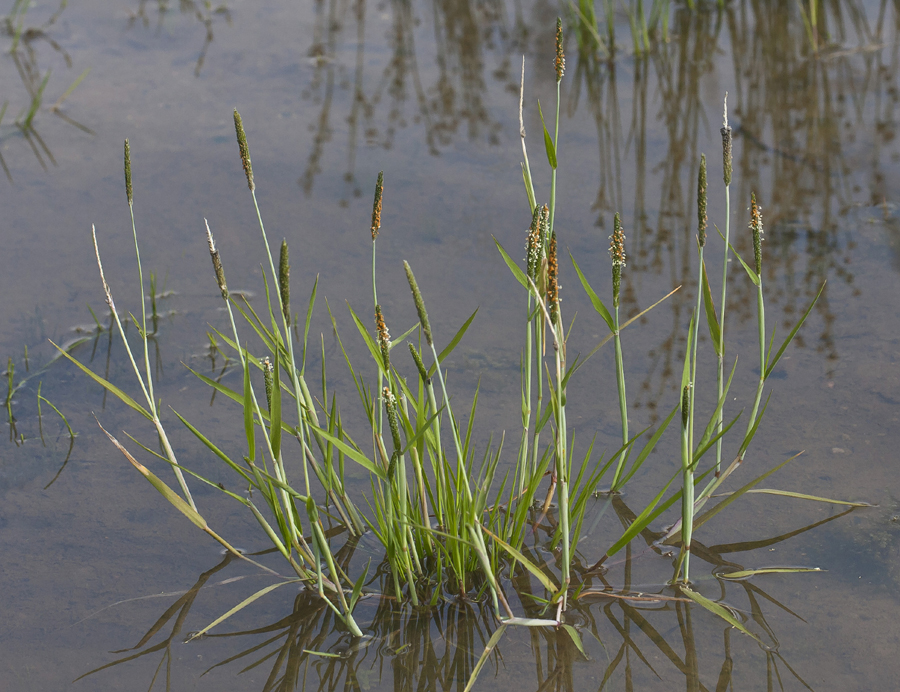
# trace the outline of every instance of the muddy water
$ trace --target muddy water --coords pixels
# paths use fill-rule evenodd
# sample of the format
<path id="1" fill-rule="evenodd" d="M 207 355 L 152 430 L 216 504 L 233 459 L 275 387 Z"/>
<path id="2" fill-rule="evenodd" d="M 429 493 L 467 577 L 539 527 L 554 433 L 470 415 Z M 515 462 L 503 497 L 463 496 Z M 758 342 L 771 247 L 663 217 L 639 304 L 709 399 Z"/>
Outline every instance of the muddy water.
<path id="1" fill-rule="evenodd" d="M 417 271 L 439 338 L 447 339 L 477 306 L 480 314 L 447 367 L 463 401 L 481 379 L 480 433 L 516 429 L 522 298 L 495 250 L 492 234 L 517 258 L 529 217 L 521 182 L 517 111 L 520 56 L 526 55 L 525 126 L 540 199 L 550 194 L 536 101 L 549 113 L 555 100 L 551 55 L 554 8 L 543 3 L 183 3 L 117 2 L 75 3 L 52 18 L 56 5 L 39 2 L 9 24 L 24 27 L 14 61 L 8 34 L 0 67 L 8 109 L 0 127 L 0 153 L 5 164 L 0 342 L 24 384 L 12 398 L 19 444 L 6 440 L 0 460 L 0 543 L 3 549 L 0 689 L 136 689 L 170 676 L 172 689 L 265 689 L 268 679 L 301 689 L 461 689 L 494 626 L 481 604 L 450 603 L 437 612 L 412 613 L 373 597 L 360 605 L 360 619 L 374 639 L 355 647 L 313 601 L 282 587 L 221 627 L 220 635 L 184 645 L 183 639 L 268 582 L 243 566 L 223 563 L 218 547 L 171 509 L 100 436 L 93 414 L 110 430 L 153 440 L 142 420 L 108 399 L 72 367 L 59 363 L 40 373 L 56 344 L 87 337 L 75 355 L 134 392 L 121 344 L 93 334 L 91 312 L 105 314 L 88 232 L 94 223 L 118 305 L 139 310 L 121 163 L 122 139 L 131 138 L 137 220 L 145 269 L 158 277 L 160 323 L 153 353 L 159 396 L 240 454 L 240 422 L 225 401 L 213 402 L 181 362 L 217 377 L 223 358 L 210 358 L 207 330 L 225 325 L 202 234 L 205 216 L 217 237 L 231 288 L 263 291 L 255 215 L 234 145 L 231 109 L 241 110 L 250 140 L 260 202 L 271 236 L 291 241 L 295 291 L 306 295 L 318 273 L 320 309 L 310 333 L 329 366 L 329 385 L 352 411 L 355 394 L 323 307 L 326 296 L 356 360 L 365 355 L 354 341 L 344 301 L 368 314 L 371 193 L 378 170 L 386 177 L 383 229 L 378 242 L 379 298 L 397 334 L 416 319 L 400 264 L 406 258 Z M 735 486 L 805 449 L 766 486 L 880 504 L 842 517 L 840 507 L 780 498 L 746 497 L 697 532 L 711 564 L 821 566 L 825 573 L 762 576 L 722 588 L 764 646 L 679 601 L 587 597 L 573 617 L 584 637 L 587 662 L 559 632 L 510 632 L 475 687 L 587 689 L 622 689 L 713 689 L 730 675 L 740 689 L 799 689 L 891 689 L 896 678 L 900 492 L 894 470 L 900 388 L 897 310 L 898 279 L 897 12 L 891 4 L 849 2 L 822 19 L 822 49 L 814 56 L 800 16 L 772 14 L 763 2 L 671 12 L 667 40 L 657 36 L 648 55 L 635 56 L 625 13 L 615 15 L 617 46 L 612 62 L 569 41 L 559 151 L 558 233 L 598 289 L 608 285 L 607 241 L 614 212 L 621 211 L 629 240 L 622 311 L 635 314 L 680 284 L 685 288 L 624 334 L 632 429 L 655 425 L 674 405 L 696 272 L 694 195 L 697 159 L 705 151 L 710 161 L 710 220 L 724 227 L 719 131 L 725 90 L 735 134 L 732 224 L 739 252 L 750 253 L 745 211 L 754 190 L 763 206 L 768 319 L 779 341 L 826 280 L 826 292 L 770 380 L 773 396 L 752 454 Z M 602 350 L 570 394 L 569 414 L 579 448 L 615 446 L 618 416 L 611 351 Z M 733 266 L 727 329 L 738 363 L 732 413 L 753 401 L 755 324 L 753 292 Z M 602 551 L 628 509 L 639 511 L 677 467 L 677 456 L 665 450 L 634 479 L 622 506 L 591 508 L 601 519 L 585 543 L 583 561 Z M 614 588 L 662 594 L 672 566 L 637 543 L 603 578 Z M 577 314 L 569 350 L 588 353 L 605 330 L 566 261 L 561 270 L 566 320 Z M 210 523 L 247 550 L 265 549 L 251 516 L 202 487 L 196 495 Z M 228 486 L 234 481 L 172 424 L 175 449 L 188 465 Z M 64 425 L 44 404 L 43 445 L 37 418 L 37 383 L 79 434 L 69 462 L 49 488 L 69 447 Z M 27 138 L 16 127 L 49 69 L 50 75 Z M 705 338 L 700 385 L 709 404 L 712 348 Z M 705 563 L 697 588 L 711 598 L 724 597 Z M 378 549 L 364 538 L 354 558 L 361 567 Z M 50 108 L 88 67 L 88 74 L 54 113 Z M 721 266 L 721 243 L 712 236 L 707 260 Z M 144 654 L 73 683 L 80 675 L 135 654 Z M 341 654 L 339 659 L 303 654 L 303 649 Z"/>

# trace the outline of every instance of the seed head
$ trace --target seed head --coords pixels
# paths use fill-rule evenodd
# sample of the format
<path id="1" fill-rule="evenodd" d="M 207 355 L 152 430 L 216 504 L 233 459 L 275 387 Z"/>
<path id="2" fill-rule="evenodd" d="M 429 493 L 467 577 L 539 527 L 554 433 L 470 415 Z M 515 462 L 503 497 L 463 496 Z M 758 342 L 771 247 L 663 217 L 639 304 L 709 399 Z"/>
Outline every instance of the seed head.
<path id="1" fill-rule="evenodd" d="M 408 343 L 409 349 L 415 363 L 420 376 L 426 385 L 428 382 L 428 375 L 420 354 L 412 343 Z"/>
<path id="2" fill-rule="evenodd" d="M 556 53 L 555 62 L 556 80 L 558 84 L 564 75 L 565 69 L 565 59 L 563 47 L 563 32 L 561 18 L 557 17 L 556 38 Z"/>
<path id="3" fill-rule="evenodd" d="M 400 451 L 402 448 L 399 426 L 399 419 L 396 407 L 396 398 L 388 387 L 383 387 L 383 395 L 394 447 L 394 451 L 391 457 L 387 473 L 389 481 L 393 478 L 400 455 Z"/>
<path id="4" fill-rule="evenodd" d="M 557 243 L 555 231 L 551 234 L 548 257 L 548 280 L 547 299 L 551 322 L 556 326 L 559 316 L 559 291 L 558 276 Z"/>
<path id="5" fill-rule="evenodd" d="M 610 246 L 609 251 L 612 262 L 613 296 L 613 301 L 614 307 L 619 307 L 619 300 L 622 270 L 626 265 L 625 243 L 625 236 L 621 222 L 620 214 L 617 212 L 614 218 L 614 231 L 610 238 Z"/>
<path id="6" fill-rule="evenodd" d="M 207 220 L 204 219 L 206 226 L 207 237 L 208 245 L 218 285 L 220 289 L 223 299 L 228 300 L 229 294 L 225 280 L 224 272 L 220 258 L 219 253 L 217 249 Z"/>
<path id="7" fill-rule="evenodd" d="M 265 388 L 268 411 L 271 413 L 272 405 L 272 397 L 274 382 L 274 368 L 268 357 L 265 357 L 262 362 L 264 377 Z"/>
<path id="8" fill-rule="evenodd" d="M 728 125 L 727 108 L 727 91 L 725 95 L 724 106 L 723 125 L 721 132 L 723 143 L 723 156 L 724 182 L 726 186 L 730 185 L 732 178 L 732 165 L 733 161 L 732 152 L 732 128 Z"/>
<path id="9" fill-rule="evenodd" d="M 700 168 L 698 176 L 697 202 L 698 204 L 698 240 L 700 248 L 705 246 L 707 236 L 706 231 L 708 218 L 707 215 L 707 171 L 705 153 L 701 157 Z"/>
<path id="10" fill-rule="evenodd" d="M 528 232 L 526 246 L 526 264 L 527 274 L 533 281 L 537 282 L 537 273 L 540 266 L 542 251 L 542 247 L 540 231 L 540 227 L 542 207 L 538 205 L 534 209 L 532 222 Z"/>
<path id="11" fill-rule="evenodd" d="M 129 140 L 125 138 L 124 147 L 124 166 L 125 180 L 126 194 L 129 206 L 133 206 L 133 195 L 132 178 L 130 156 L 130 149 Z"/>
<path id="12" fill-rule="evenodd" d="M 422 296 L 413 273 L 407 261 L 404 260 L 404 266 L 413 296 L 421 326 L 427 342 L 430 347 L 432 344 L 432 338 L 431 329 L 427 313 Z"/>
<path id="13" fill-rule="evenodd" d="M 380 305 L 375 305 L 375 315 L 377 338 L 380 348 L 383 363 L 383 367 L 386 372 L 390 370 L 390 336 L 384 320 L 382 310 Z"/>
<path id="14" fill-rule="evenodd" d="M 687 428 L 689 422 L 690 412 L 690 384 L 684 386 L 683 390 L 681 410 L 682 416 L 682 424 L 683 428 Z"/>
<path id="15" fill-rule="evenodd" d="M 755 266 L 757 275 L 761 276 L 761 245 L 763 233 L 763 224 L 761 216 L 761 208 L 757 203 L 755 193 L 751 193 L 751 218 L 749 226 L 752 233 L 754 252 Z"/>
<path id="16" fill-rule="evenodd" d="M 283 240 L 280 251 L 279 270 L 278 281 L 283 313 L 287 325 L 289 326 L 291 322 L 290 301 L 290 275 L 289 252 L 288 245 L 285 238 Z"/>
<path id="17" fill-rule="evenodd" d="M 255 191 L 255 185 L 249 151 L 241 116 L 235 108 L 234 113 L 234 120 L 237 139 L 239 146 L 240 154 L 245 174 L 248 182 L 248 186 L 251 192 Z"/>
<path id="18" fill-rule="evenodd" d="M 375 190 L 372 216 L 371 231 L 373 242 L 377 238 L 381 224 L 383 181 L 383 170 L 378 175 Z"/>

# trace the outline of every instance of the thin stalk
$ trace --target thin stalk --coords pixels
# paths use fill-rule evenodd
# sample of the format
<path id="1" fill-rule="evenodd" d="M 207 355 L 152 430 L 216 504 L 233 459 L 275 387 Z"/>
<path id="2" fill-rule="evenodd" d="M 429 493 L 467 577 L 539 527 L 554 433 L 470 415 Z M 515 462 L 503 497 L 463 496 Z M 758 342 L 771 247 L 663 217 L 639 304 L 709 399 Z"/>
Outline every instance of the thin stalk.
<path id="1" fill-rule="evenodd" d="M 690 582 L 689 569 L 694 511 L 694 469 L 690 444 L 690 385 L 686 385 L 683 390 L 682 404 L 681 456 L 683 472 L 682 506 L 683 572 L 683 583 Z"/>
<path id="2" fill-rule="evenodd" d="M 690 409 L 689 442 L 689 449 L 694 450 L 693 436 L 694 402 L 696 387 L 697 351 L 699 339 L 699 330 L 701 303 L 703 291 L 704 250 L 707 236 L 707 170 L 705 154 L 702 153 L 698 175 L 697 201 L 698 207 L 698 228 L 697 239 L 699 260 L 697 290 L 697 299 L 694 311 L 694 321 L 693 348 L 691 371 Z"/>
<path id="3" fill-rule="evenodd" d="M 725 246 L 723 264 L 720 311 L 719 334 L 717 385 L 718 399 L 722 399 L 724 388 L 724 367 L 726 299 L 728 264 L 730 241 L 730 187 L 732 176 L 732 129 L 728 126 L 727 109 L 727 93 L 726 91 L 724 105 L 723 126 L 721 130 L 723 141 L 723 178 L 725 186 L 726 209 L 725 230 Z M 721 472 L 722 445 L 721 437 L 716 444 L 716 477 Z M 724 419 L 724 405 L 719 412 L 716 430 L 721 433 Z"/>
<path id="4" fill-rule="evenodd" d="M 622 271 L 626 263 L 625 244 L 625 238 L 619 213 L 615 213 L 614 228 L 609 249 L 612 265 L 613 301 L 614 308 L 613 317 L 613 328 L 618 395 L 622 430 L 622 438 L 623 448 L 628 442 L 629 438 L 627 412 L 627 404 L 624 374 L 623 354 L 620 337 L 620 327 L 619 314 L 621 279 Z M 624 448 L 618 460 L 611 488 L 612 491 L 618 491 L 626 455 Z"/>

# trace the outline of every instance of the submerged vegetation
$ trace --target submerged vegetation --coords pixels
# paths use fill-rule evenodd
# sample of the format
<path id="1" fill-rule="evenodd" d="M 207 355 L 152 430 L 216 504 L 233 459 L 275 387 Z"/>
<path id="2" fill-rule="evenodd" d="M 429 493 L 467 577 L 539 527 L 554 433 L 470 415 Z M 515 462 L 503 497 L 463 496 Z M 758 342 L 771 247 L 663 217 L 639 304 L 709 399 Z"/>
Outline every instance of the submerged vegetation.
<path id="1" fill-rule="evenodd" d="M 230 557 L 252 563 L 276 579 L 190 637 L 203 636 L 233 614 L 283 585 L 304 586 L 297 612 L 325 611 L 356 646 L 397 616 L 412 630 L 420 613 L 470 607 L 492 616 L 493 633 L 480 642 L 483 652 L 452 668 L 470 687 L 509 626 L 527 627 L 563 660 L 583 651 L 580 622 L 568 614 L 592 597 L 641 603 L 628 575 L 620 585 L 605 580 L 611 559 L 640 536 L 670 569 L 653 602 L 673 605 L 688 639 L 691 604 L 699 605 L 755 640 L 761 637 L 731 608 L 699 592 L 697 559 L 705 560 L 721 585 L 738 579 L 750 595 L 755 574 L 815 570 L 811 567 L 743 569 L 695 540 L 695 532 L 748 491 L 835 503 L 803 494 L 755 487 L 794 457 L 759 473 L 723 496 L 726 484 L 745 462 L 766 410 L 765 384 L 824 289 L 824 285 L 780 344 L 765 324 L 761 209 L 753 195 L 749 225 L 755 257 L 746 262 L 733 247 L 730 204 L 732 136 L 726 103 L 722 133 L 722 178 L 727 210 L 720 235 L 725 248 L 718 303 L 714 297 L 703 253 L 708 244 L 707 202 L 709 170 L 701 156 L 697 181 L 697 301 L 689 318 L 679 394 L 656 429 L 635 432 L 628 427 L 624 331 L 656 304 L 622 322 L 619 313 L 623 276 L 627 271 L 627 231 L 617 213 L 610 233 L 611 291 L 598 289 L 572 255 L 568 258 L 608 334 L 586 356 L 568 350 L 573 325 L 563 318 L 559 276 L 566 266 L 564 230 L 555 227 L 560 133 L 560 84 L 566 75 L 561 21 L 556 30 L 556 107 L 551 130 L 541 113 L 543 143 L 550 172 L 545 200 L 527 155 L 525 127 L 521 125 L 522 171 L 529 204 L 523 263 L 497 241 L 498 253 L 522 289 L 521 398 L 509 404 L 521 412 L 521 429 L 478 448 L 478 393 L 465 408 L 449 388 L 442 365 L 464 337 L 476 313 L 455 330 L 436 317 L 410 263 L 403 264 L 418 321 L 393 339 L 378 293 L 377 249 L 386 198 L 382 173 L 376 182 L 370 230 L 372 245 L 372 306 L 349 308 L 353 329 L 373 360 L 363 366 L 352 361 L 330 307 L 328 313 L 359 402 L 352 414 L 330 387 L 323 356 L 321 376 L 307 373 L 310 325 L 319 292 L 316 281 L 302 318 L 293 310 L 288 243 L 272 248 L 258 201 L 247 135 L 240 114 L 233 112 L 239 152 L 258 222 L 265 270 L 265 303 L 255 307 L 227 285 L 228 248 L 219 248 L 207 223 L 206 240 L 228 321 L 210 340 L 231 352 L 241 372 L 241 387 L 232 388 L 197 372 L 197 378 L 236 406 L 246 448 L 239 459 L 192 423 L 187 412 L 173 412 L 198 443 L 232 470 L 244 492 L 233 492 L 180 462 L 170 441 L 165 414 L 155 391 L 149 344 L 156 325 L 143 300 L 131 344 L 104 272 L 96 230 L 93 241 L 105 299 L 140 389 L 139 400 L 62 351 L 105 390 L 152 423 L 159 449 L 131 440 L 174 471 L 177 491 L 108 432 L 103 431 L 139 472 L 182 514 L 226 548 Z M 585 363 L 609 341 L 613 341 L 622 446 L 602 453 L 573 438 L 568 395 Z M 737 367 L 725 340 L 729 256 L 737 259 L 757 293 L 759 372 L 751 411 L 730 411 L 726 405 Z M 224 531 L 210 527 L 189 488 L 199 481 L 246 507 L 292 575 L 285 577 L 233 547 Z M 638 513 L 626 507 L 620 495 L 656 451 L 681 460 L 679 468 Z M 624 527 L 598 550 L 583 548 L 597 500 L 614 511 Z M 130 147 L 125 141 L 125 182 L 142 296 L 145 288 L 134 210 Z M 273 631 L 289 628 L 292 648 L 299 627 L 310 634 L 299 650 L 316 656 L 316 628 L 300 618 L 273 625 Z M 367 533 L 382 546 L 383 563 L 372 566 L 353 559 L 356 544 Z M 358 606 L 373 595 L 387 614 L 359 618 Z M 366 471 L 369 487 L 364 494 L 352 486 L 349 464 Z M 701 327 L 707 331 L 716 357 L 707 359 L 698 347 Z M 674 506 L 681 510 L 670 526 L 656 530 L 653 524 Z M 700 387 L 710 388 L 716 371 L 715 395 L 698 397 Z M 293 671 L 306 659 L 295 653 Z M 520 103 L 524 109 L 524 63 Z"/>

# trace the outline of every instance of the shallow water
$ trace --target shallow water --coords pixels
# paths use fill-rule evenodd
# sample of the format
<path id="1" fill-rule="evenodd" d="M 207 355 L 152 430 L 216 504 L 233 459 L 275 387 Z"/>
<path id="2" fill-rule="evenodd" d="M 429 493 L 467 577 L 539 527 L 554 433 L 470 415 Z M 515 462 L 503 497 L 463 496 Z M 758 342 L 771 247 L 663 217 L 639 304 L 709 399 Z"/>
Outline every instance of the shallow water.
<path id="1" fill-rule="evenodd" d="M 120 156 L 124 137 L 131 138 L 138 228 L 144 265 L 174 295 L 159 302 L 158 396 L 238 449 L 241 429 L 232 408 L 197 384 L 182 362 L 218 375 L 223 362 L 208 359 L 208 325 L 225 326 L 202 232 L 206 216 L 216 236 L 231 286 L 261 293 L 259 235 L 234 141 L 231 108 L 238 107 L 247 126 L 260 202 L 271 237 L 291 241 L 295 295 L 305 295 L 319 274 L 320 310 L 310 333 L 322 335 L 332 388 L 350 411 L 355 396 L 321 300 L 326 296 L 357 362 L 363 361 L 343 302 L 368 311 L 371 193 L 378 170 L 385 170 L 384 218 L 378 245 L 379 298 L 398 335 L 416 319 L 400 261 L 407 258 L 418 274 L 439 338 L 447 339 L 477 306 L 480 314 L 448 365 L 459 396 L 467 402 L 480 378 L 479 435 L 517 428 L 521 295 L 493 246 L 492 234 L 516 257 L 529 219 L 521 182 L 517 112 L 520 57 L 526 55 L 525 129 L 541 199 L 548 194 L 536 100 L 549 112 L 555 96 L 551 57 L 555 8 L 544 3 L 226 3 L 117 2 L 72 3 L 42 32 L 25 33 L 17 66 L 4 50 L 0 70 L 8 111 L 0 126 L 0 152 L 12 182 L 3 183 L 1 343 L 19 381 L 53 357 L 47 339 L 66 344 L 104 307 L 88 232 L 96 224 L 104 265 L 120 307 L 139 309 Z M 781 498 L 745 497 L 695 536 L 721 558 L 744 566 L 809 565 L 827 572 L 763 576 L 728 586 L 725 601 L 747 615 L 765 647 L 682 602 L 596 601 L 575 612 L 590 661 L 583 661 L 562 633 L 509 631 L 475 688 L 594 689 L 621 652 L 607 689 L 714 689 L 727 669 L 739 689 L 803 688 L 797 677 L 815 690 L 892 689 L 896 677 L 900 492 L 894 470 L 899 393 L 898 290 L 898 11 L 893 4 L 846 2 L 840 16 L 826 15 L 830 43 L 813 57 L 799 15 L 768 14 L 767 4 L 749 2 L 693 12 L 672 9 L 669 41 L 656 41 L 648 57 L 633 56 L 626 15 L 616 15 L 619 48 L 612 63 L 579 54 L 571 36 L 563 89 L 557 230 L 598 289 L 608 281 L 607 241 L 614 211 L 622 211 L 630 253 L 623 285 L 623 312 L 638 312 L 678 285 L 686 287 L 624 334 L 633 430 L 655 424 L 674 404 L 693 292 L 696 160 L 705 150 L 710 162 L 710 220 L 723 224 L 719 127 L 725 90 L 736 137 L 732 209 L 737 249 L 750 253 L 745 210 L 754 189 L 763 207 L 768 323 L 784 335 L 826 279 L 826 292 L 770 381 L 773 397 L 739 485 L 803 449 L 806 453 L 767 481 L 768 486 L 880 505 L 841 516 L 841 508 Z M 267 582 L 242 565 L 221 565 L 219 548 L 179 515 L 103 439 L 91 414 L 123 440 L 122 429 L 148 440 L 152 431 L 64 363 L 26 381 L 13 400 L 20 445 L 7 441 L 0 459 L 0 543 L 3 553 L 0 689 L 134 689 L 171 675 L 173 690 L 264 689 L 269 675 L 321 689 L 461 689 L 494 626 L 481 605 L 450 603 L 437 613 L 414 613 L 373 597 L 359 606 L 373 642 L 357 651 L 304 596 L 281 588 L 222 626 L 218 636 L 183 645 L 182 640 Z M 617 446 L 618 414 L 611 349 L 602 350 L 569 398 L 577 445 Z M 733 266 L 727 329 L 739 361 L 733 413 L 751 404 L 755 335 L 753 293 Z M 210 523 L 249 551 L 266 547 L 251 517 L 210 490 L 195 493 Z M 586 353 L 605 333 L 566 261 L 561 276 L 566 320 L 578 313 L 569 350 Z M 614 564 L 605 578 L 613 586 L 657 593 L 672 569 L 635 542 L 633 563 Z M 122 347 L 103 335 L 76 348 L 75 355 L 134 392 Z M 136 653 L 172 637 L 171 646 L 71 682 L 128 654 L 108 653 L 134 646 L 198 579 L 204 587 Z M 638 512 L 679 462 L 662 452 L 634 480 L 624 501 Z M 226 485 L 235 482 L 172 423 L 175 450 L 188 465 Z M 37 384 L 79 432 L 70 461 L 48 489 L 69 447 L 64 425 L 43 406 L 45 447 L 38 438 Z M 51 70 L 30 140 L 10 123 L 30 102 L 23 79 L 37 85 Z M 30 6 L 22 26 L 41 27 L 57 8 L 52 2 Z M 586 549 L 620 525 L 615 511 L 608 509 Z M 49 110 L 86 68 L 92 70 L 59 108 L 81 128 Z M 781 542 L 746 546 L 837 517 Z M 364 539 L 353 556 L 361 565 L 378 550 Z M 718 599 L 719 581 L 700 578 L 697 589 Z M 201 676 L 208 668 L 272 639 L 260 649 Z M 708 264 L 720 267 L 722 245 L 713 236 Z M 341 652 L 341 659 L 303 656 L 302 650 Z M 290 640 L 295 648 L 247 670 Z"/>

